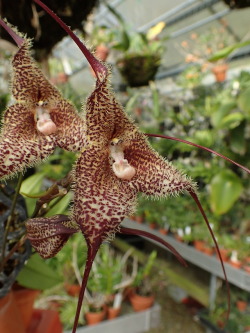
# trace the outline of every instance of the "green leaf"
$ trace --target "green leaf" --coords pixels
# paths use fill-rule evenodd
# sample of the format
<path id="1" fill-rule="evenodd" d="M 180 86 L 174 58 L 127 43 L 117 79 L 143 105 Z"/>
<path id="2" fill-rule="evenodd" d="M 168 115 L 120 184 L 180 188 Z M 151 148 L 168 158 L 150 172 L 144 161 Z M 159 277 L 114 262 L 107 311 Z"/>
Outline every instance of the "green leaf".
<path id="1" fill-rule="evenodd" d="M 221 123 L 221 128 L 228 128 L 232 129 L 240 125 L 241 122 L 245 119 L 244 115 L 240 112 L 235 112 L 233 113 L 232 113 L 223 118 L 222 122 Z"/>
<path id="2" fill-rule="evenodd" d="M 242 122 L 239 126 L 233 129 L 230 133 L 230 140 L 229 142 L 231 150 L 235 153 L 239 154 L 243 156 L 246 152 L 247 148 L 246 140 L 244 136 L 245 130 L 245 122 Z"/>
<path id="3" fill-rule="evenodd" d="M 210 130 L 197 130 L 194 134 L 194 139 L 195 143 L 205 146 L 210 147 L 214 143 L 215 139 L 214 133 Z"/>
<path id="4" fill-rule="evenodd" d="M 63 214 L 68 209 L 70 201 L 71 201 L 73 196 L 72 192 L 68 192 L 60 201 L 47 212 L 45 216 L 48 217 L 58 214 Z M 54 200 L 58 200 L 57 198 L 53 200 L 52 200 L 50 204 L 51 206 L 56 201 Z"/>
<path id="5" fill-rule="evenodd" d="M 211 57 L 208 60 L 208 61 L 213 62 L 217 61 L 221 59 L 223 59 L 229 56 L 234 50 L 239 49 L 250 44 L 250 40 L 247 40 L 247 41 L 234 44 L 230 46 L 226 47 L 221 50 L 217 52 Z"/>
<path id="6" fill-rule="evenodd" d="M 23 181 L 21 187 L 20 192 L 26 193 L 29 195 L 36 194 L 40 191 L 44 176 L 44 173 L 37 173 L 29 177 Z M 27 206 L 28 216 L 31 216 L 34 210 L 37 198 L 31 198 L 25 197 L 26 205 Z"/>
<path id="7" fill-rule="evenodd" d="M 213 113 L 211 117 L 211 122 L 213 126 L 219 128 L 222 126 L 223 118 L 231 112 L 237 105 L 234 101 L 227 101 L 229 102 L 224 102 L 219 108 L 219 109 L 214 112 Z"/>
<path id="8" fill-rule="evenodd" d="M 212 211 L 217 215 L 221 215 L 229 211 L 232 207 L 235 202 L 239 197 L 242 191 L 243 187 L 240 179 L 235 173 L 230 170 L 223 170 L 212 179 L 211 183 L 210 200 Z"/>
<path id="9" fill-rule="evenodd" d="M 244 91 L 240 93 L 238 100 L 238 105 L 242 111 L 246 113 L 248 115 L 250 115 L 250 87 L 246 88 L 248 89 L 242 90 Z"/>
<path id="10" fill-rule="evenodd" d="M 57 272 L 51 269 L 38 254 L 34 254 L 28 261 L 17 277 L 17 280 L 19 284 L 25 287 L 34 289 L 43 290 L 50 288 L 62 282 L 62 281 Z"/>

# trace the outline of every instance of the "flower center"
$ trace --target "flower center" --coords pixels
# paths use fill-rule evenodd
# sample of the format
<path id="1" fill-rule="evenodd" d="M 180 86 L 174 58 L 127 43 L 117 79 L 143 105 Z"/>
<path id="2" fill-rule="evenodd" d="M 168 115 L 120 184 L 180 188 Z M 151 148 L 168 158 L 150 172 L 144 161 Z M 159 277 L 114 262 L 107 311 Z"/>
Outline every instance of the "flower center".
<path id="1" fill-rule="evenodd" d="M 45 108 L 47 104 L 47 102 L 41 101 L 39 101 L 35 109 L 36 112 L 37 128 L 38 131 L 45 135 L 49 135 L 55 133 L 57 129 L 57 127 L 55 123 L 52 120 L 49 113 L 48 109 Z"/>
<path id="2" fill-rule="evenodd" d="M 114 172 L 117 177 L 126 180 L 131 180 L 134 175 L 135 175 L 136 171 L 134 167 L 133 167 L 129 164 L 127 159 L 124 159 L 124 154 L 121 142 L 121 140 L 115 138 L 111 140 L 110 149 L 110 153 L 111 157 L 115 160 L 112 166 Z"/>

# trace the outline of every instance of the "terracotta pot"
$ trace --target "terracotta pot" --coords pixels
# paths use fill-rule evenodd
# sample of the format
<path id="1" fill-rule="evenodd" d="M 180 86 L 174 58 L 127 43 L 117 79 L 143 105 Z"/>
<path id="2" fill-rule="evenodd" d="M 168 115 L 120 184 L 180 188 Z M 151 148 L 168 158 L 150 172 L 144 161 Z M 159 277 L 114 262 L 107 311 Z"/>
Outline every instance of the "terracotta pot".
<path id="1" fill-rule="evenodd" d="M 159 232 L 164 235 L 167 235 L 168 231 L 167 229 L 161 228 L 157 230 L 159 231 Z"/>
<path id="2" fill-rule="evenodd" d="M 20 310 L 17 304 L 16 300 L 12 291 L 11 291 L 4 297 L 0 299 L 0 332 L 7 333 L 12 333 L 16 332 L 21 333 L 26 333 L 25 325 L 21 316 Z"/>
<path id="3" fill-rule="evenodd" d="M 206 254 L 211 256 L 212 254 L 213 256 L 214 250 L 214 249 L 206 245 L 205 244 L 202 250 L 202 252 Z"/>
<path id="4" fill-rule="evenodd" d="M 228 65 L 226 64 L 221 64 L 214 66 L 212 69 L 212 71 L 214 74 L 217 82 L 221 82 L 225 81 L 228 68 Z"/>
<path id="5" fill-rule="evenodd" d="M 202 251 L 205 245 L 205 242 L 200 240 L 195 240 L 194 242 L 194 246 L 197 250 Z"/>
<path id="6" fill-rule="evenodd" d="M 246 272 L 250 273 L 250 265 L 246 265 L 243 267 Z"/>
<path id="7" fill-rule="evenodd" d="M 144 216 L 142 215 L 137 215 L 136 214 L 135 219 L 136 222 L 141 224 L 141 222 L 142 224 L 144 220 Z"/>
<path id="8" fill-rule="evenodd" d="M 149 227 L 152 229 L 156 229 L 157 224 L 155 222 L 151 222 L 150 224 L 149 222 Z"/>
<path id="9" fill-rule="evenodd" d="M 107 312 L 107 319 L 110 320 L 111 320 L 117 317 L 120 313 L 121 309 L 120 307 L 116 308 L 112 307 L 108 307 Z"/>
<path id="10" fill-rule="evenodd" d="M 228 261 L 229 257 L 230 251 L 226 249 L 220 249 L 220 251 L 221 257 L 224 262 Z M 216 255 L 219 260 L 219 256 L 217 252 Z"/>
<path id="11" fill-rule="evenodd" d="M 237 309 L 241 312 L 242 312 L 246 311 L 248 303 L 246 301 L 238 300 L 236 302 Z"/>
<path id="12" fill-rule="evenodd" d="M 242 265 L 241 261 L 236 260 L 238 261 L 234 261 L 230 260 L 229 262 L 231 266 L 235 267 L 236 268 L 240 268 Z"/>
<path id="13" fill-rule="evenodd" d="M 106 45 L 102 44 L 101 44 L 96 47 L 95 55 L 98 56 L 96 57 L 102 61 L 105 61 L 107 58 L 110 52 L 109 48 Z"/>
<path id="14" fill-rule="evenodd" d="M 134 294 L 135 294 L 135 287 L 129 286 L 127 287 L 126 287 L 123 293 L 123 299 L 129 301 L 131 296 Z"/>
<path id="15" fill-rule="evenodd" d="M 105 312 L 107 312 L 103 309 L 102 311 L 98 312 L 87 312 L 85 315 L 86 321 L 88 325 L 93 325 L 97 324 L 103 320 L 105 316 Z"/>
<path id="16" fill-rule="evenodd" d="M 65 289 L 68 295 L 72 296 L 73 297 L 78 297 L 80 292 L 81 286 L 78 284 L 65 284 Z"/>
<path id="17" fill-rule="evenodd" d="M 130 301 L 134 310 L 135 311 L 137 312 L 145 310 L 149 308 L 153 305 L 155 299 L 154 296 L 141 296 L 137 294 L 132 294 L 130 297 Z"/>
<path id="18" fill-rule="evenodd" d="M 34 309 L 32 317 L 31 322 L 27 331 L 24 332 L 28 333 L 61 333 L 63 332 L 63 328 L 57 311 L 40 309 Z"/>
<path id="19" fill-rule="evenodd" d="M 33 311 L 33 308 L 34 302 L 36 298 L 39 294 L 40 292 L 37 290 L 26 288 L 19 288 L 21 289 L 14 290 L 13 293 L 18 307 L 24 323 L 25 328 L 27 329 L 30 323 Z"/>

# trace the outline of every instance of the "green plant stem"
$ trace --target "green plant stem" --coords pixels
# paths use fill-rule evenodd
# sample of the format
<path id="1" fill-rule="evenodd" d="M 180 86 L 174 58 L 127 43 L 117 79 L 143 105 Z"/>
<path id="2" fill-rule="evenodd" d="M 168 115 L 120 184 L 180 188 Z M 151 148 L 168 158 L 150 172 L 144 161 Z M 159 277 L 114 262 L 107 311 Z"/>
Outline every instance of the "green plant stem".
<path id="1" fill-rule="evenodd" d="M 13 196 L 12 206 L 11 204 L 10 214 L 7 220 L 7 222 L 5 230 L 3 239 L 2 252 L 2 258 L 1 262 L 5 261 L 4 260 L 5 253 L 7 240 L 8 235 L 11 224 L 13 220 L 18 197 L 20 190 L 23 178 L 23 174 L 21 173 L 20 172 L 17 185 L 14 197 Z"/>

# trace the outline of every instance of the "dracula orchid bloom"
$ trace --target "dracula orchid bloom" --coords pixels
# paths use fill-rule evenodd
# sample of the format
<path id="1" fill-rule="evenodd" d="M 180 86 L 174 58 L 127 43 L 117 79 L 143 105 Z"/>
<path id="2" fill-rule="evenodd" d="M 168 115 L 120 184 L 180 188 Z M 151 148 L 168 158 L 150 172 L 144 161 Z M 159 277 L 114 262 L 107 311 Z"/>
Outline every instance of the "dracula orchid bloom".
<path id="1" fill-rule="evenodd" d="M 31 166 L 43 159 L 53 152 L 55 145 L 72 151 L 77 151 L 83 145 L 84 139 L 84 125 L 82 120 L 75 110 L 72 104 L 63 98 L 57 89 L 46 79 L 41 70 L 37 67 L 30 54 L 30 49 L 31 45 L 30 41 L 24 38 L 3 21 L 1 19 L 0 23 L 10 34 L 19 48 L 12 61 L 13 70 L 12 93 L 17 103 L 10 106 L 5 112 L 3 119 L 3 125 L 0 137 L 0 177 L 6 177 L 18 171 L 22 171 L 26 167 Z"/>
<path id="2" fill-rule="evenodd" d="M 196 187 L 192 180 L 187 177 L 155 152 L 148 143 L 146 138 L 124 112 L 123 108 L 117 101 L 111 89 L 109 81 L 110 77 L 110 70 L 106 65 L 98 61 L 64 23 L 45 5 L 39 0 L 33 0 L 38 4 L 54 18 L 68 33 L 79 47 L 94 70 L 97 79 L 95 89 L 87 101 L 84 117 L 86 140 L 74 169 L 74 199 L 72 215 L 68 217 L 59 215 L 52 218 L 38 218 L 29 220 L 26 224 L 28 237 L 35 248 L 45 259 L 57 253 L 73 232 L 81 231 L 86 240 L 88 249 L 87 258 L 74 325 L 72 333 L 76 331 L 81 306 L 91 267 L 97 252 L 103 241 L 112 238 L 116 232 L 141 235 L 152 238 L 162 243 L 173 251 L 176 256 L 181 260 L 179 254 L 168 244 L 158 237 L 142 231 L 122 227 L 120 222 L 135 209 L 137 193 L 141 192 L 149 196 L 164 197 L 186 191 L 191 195 L 197 204 L 208 226 L 220 257 L 218 246 L 207 219 L 196 194 Z M 221 259 L 224 276 L 227 282 L 225 269 Z"/>
<path id="3" fill-rule="evenodd" d="M 147 195 L 159 198 L 184 192 L 188 192 L 195 200 L 206 222 L 214 240 L 219 254 L 217 243 L 196 194 L 196 186 L 193 181 L 183 174 L 151 148 L 145 136 L 128 117 L 112 92 L 109 81 L 110 77 L 110 70 L 106 65 L 98 61 L 64 23 L 39 0 L 33 0 L 53 17 L 68 33 L 77 44 L 94 70 L 97 79 L 95 89 L 86 102 L 86 108 L 82 119 L 78 117 L 70 104 L 66 107 L 59 107 L 65 102 L 61 97 L 57 99 L 57 91 L 52 87 L 45 91 L 52 92 L 45 96 L 41 94 L 43 90 L 39 87 L 35 96 L 29 99 L 29 104 L 33 107 L 28 109 L 26 97 L 21 105 L 32 120 L 32 133 L 35 139 L 36 147 L 36 159 L 41 158 L 39 154 L 45 155 L 50 153 L 38 145 L 42 142 L 52 141 L 51 150 L 57 145 L 68 150 L 78 150 L 80 153 L 73 172 L 74 192 L 73 208 L 71 216 L 58 215 L 48 218 L 37 218 L 31 219 L 26 223 L 27 235 L 33 246 L 42 257 L 47 258 L 54 256 L 62 247 L 72 233 L 81 231 L 86 240 L 88 248 L 87 258 L 73 331 L 76 332 L 80 309 L 92 264 L 99 248 L 104 240 L 112 238 L 117 232 L 141 235 L 152 238 L 166 246 L 183 262 L 178 253 L 168 244 L 157 236 L 138 230 L 122 227 L 120 222 L 135 209 L 137 194 L 141 192 Z M 51 124 L 52 132 L 43 134 L 40 129 L 47 128 L 46 122 Z M 25 86 L 20 83 L 19 93 L 21 97 L 25 94 Z M 8 111 L 10 115 L 9 120 L 15 123 L 17 115 Z M 16 154 L 23 154 L 22 147 L 15 146 Z M 32 154 L 32 148 L 26 146 L 26 155 Z M 20 81 L 29 79 L 20 72 Z M 4 147 L 0 147 L 0 154 L 5 158 Z M 7 142 L 15 142 L 14 137 L 9 137 Z M 23 165 L 29 165 L 34 159 L 30 161 L 25 161 Z M 23 114 L 18 121 L 23 125 Z M 223 271 L 226 279 L 225 269 L 222 262 Z M 44 105 L 45 99 L 50 107 Z M 63 132 L 64 125 L 67 129 Z"/>

